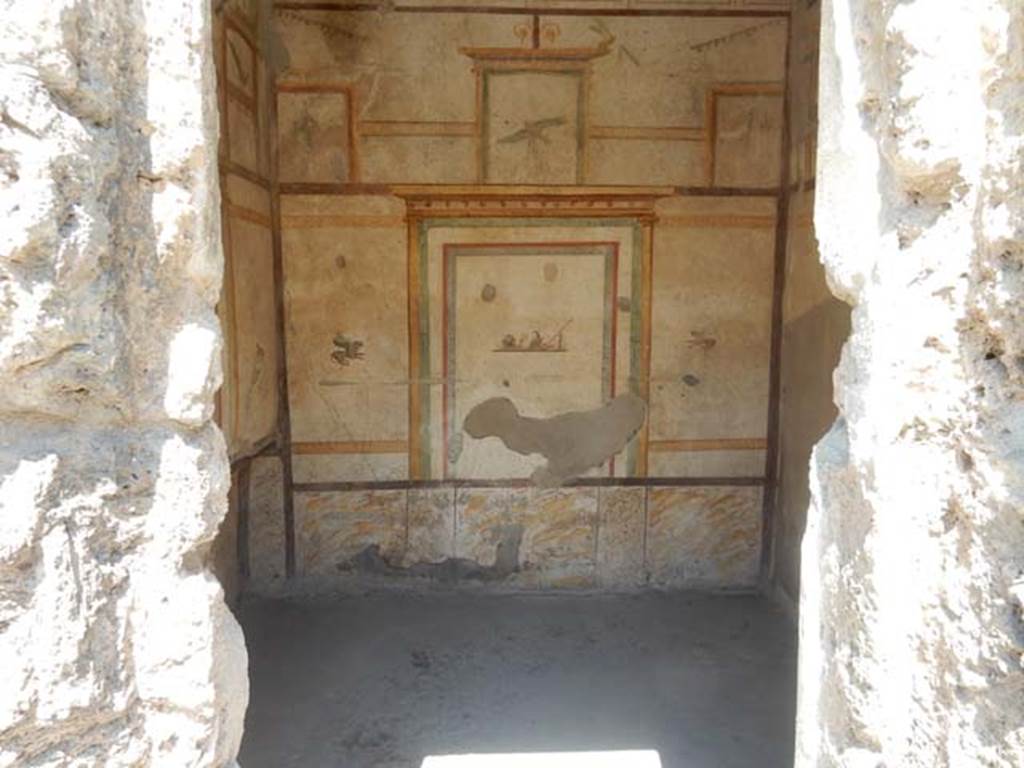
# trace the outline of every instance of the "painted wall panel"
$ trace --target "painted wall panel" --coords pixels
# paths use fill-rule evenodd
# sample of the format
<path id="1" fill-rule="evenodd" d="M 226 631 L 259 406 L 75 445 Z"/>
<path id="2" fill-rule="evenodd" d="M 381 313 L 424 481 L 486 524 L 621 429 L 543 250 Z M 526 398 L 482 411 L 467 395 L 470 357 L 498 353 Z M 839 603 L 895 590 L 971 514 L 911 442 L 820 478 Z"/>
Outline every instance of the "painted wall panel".
<path id="1" fill-rule="evenodd" d="M 278 407 L 278 345 L 275 319 L 271 203 L 266 164 L 271 139 L 265 129 L 267 88 L 265 63 L 256 38 L 257 5 L 237 1 L 215 16 L 214 49 L 217 64 L 222 133 L 221 157 L 224 161 L 221 171 L 222 234 L 225 256 L 225 271 L 219 310 L 224 336 L 223 368 L 224 380 L 218 399 L 218 417 L 232 458 L 244 455 L 272 438 L 277 429 Z"/>
<path id="2" fill-rule="evenodd" d="M 283 182 L 345 182 L 353 180 L 353 153 L 350 95 L 343 91 L 278 92 L 278 115 L 279 179 Z"/>
<path id="3" fill-rule="evenodd" d="M 292 7 L 275 12 L 275 26 L 282 44 L 281 88 L 347 89 L 346 100 L 317 99 L 318 107 L 285 105 L 281 111 L 283 136 L 295 136 L 282 149 L 284 178 L 294 176 L 292 165 L 305 163 L 305 177 L 332 174 L 337 180 L 378 182 L 574 184 L 578 183 L 767 186 L 777 183 L 786 26 L 785 18 L 568 16 L 485 13 L 403 13 L 302 11 Z M 312 138 L 308 155 L 332 154 L 330 162 L 313 163 L 291 155 Z M 344 173 L 340 173 L 341 136 L 351 128 L 352 142 Z M 360 160 L 365 155 L 365 179 L 356 168 Z M 636 163 L 622 161 L 636 152 Z"/>
<path id="4" fill-rule="evenodd" d="M 231 316 L 235 358 L 232 380 L 235 395 L 232 399 L 232 438 L 238 447 L 255 446 L 263 438 L 275 432 L 277 424 L 278 376 L 277 367 L 277 332 L 271 288 L 274 284 L 271 233 L 265 226 L 236 217 L 230 217 L 234 303 Z"/>
<path id="5" fill-rule="evenodd" d="M 405 236 L 400 217 L 388 217 L 388 206 L 359 200 L 293 199 L 283 211 L 283 246 L 287 316 L 289 390 L 293 443 L 404 440 L 407 428 L 407 376 Z"/>
<path id="6" fill-rule="evenodd" d="M 761 476 L 763 465 L 753 473 L 758 458 L 763 459 L 767 425 L 771 292 L 774 252 L 774 206 L 760 201 L 721 201 L 664 202 L 659 206 L 660 223 L 656 232 L 654 261 L 651 420 L 651 441 L 664 441 L 669 449 L 673 441 L 706 441 L 697 453 L 658 453 L 652 473 L 691 476 Z M 720 450 L 712 454 L 705 453 L 721 440 L 744 440 L 746 450 Z"/>

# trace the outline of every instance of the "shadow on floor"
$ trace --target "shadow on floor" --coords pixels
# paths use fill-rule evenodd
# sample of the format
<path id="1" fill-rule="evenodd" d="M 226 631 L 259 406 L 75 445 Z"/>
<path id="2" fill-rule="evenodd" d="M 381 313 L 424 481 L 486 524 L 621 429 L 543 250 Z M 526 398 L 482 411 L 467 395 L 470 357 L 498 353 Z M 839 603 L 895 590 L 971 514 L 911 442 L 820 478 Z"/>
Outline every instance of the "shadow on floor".
<path id="1" fill-rule="evenodd" d="M 766 601 L 757 597 L 650 593 L 639 595 L 577 596 L 467 595 L 379 595 L 303 601 L 247 601 L 238 611 L 250 652 L 251 698 L 239 764 L 245 768 L 419 768 L 426 756 L 469 753 L 625 750 L 658 750 L 664 768 L 787 768 L 791 766 L 795 699 L 795 631 L 788 619 Z"/>

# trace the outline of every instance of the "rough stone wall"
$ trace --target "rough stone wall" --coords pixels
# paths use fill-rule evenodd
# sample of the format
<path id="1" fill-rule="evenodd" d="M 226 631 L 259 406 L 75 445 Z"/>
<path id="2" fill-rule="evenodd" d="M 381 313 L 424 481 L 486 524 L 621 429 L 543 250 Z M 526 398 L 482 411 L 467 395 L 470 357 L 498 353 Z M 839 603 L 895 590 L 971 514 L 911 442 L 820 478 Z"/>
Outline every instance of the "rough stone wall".
<path id="1" fill-rule="evenodd" d="M 220 288 L 222 267 L 215 165 L 217 128 L 207 1 L 165 3 L 157 0 L 4 0 L 0 6 L 0 216 L 0 565 L 0 766 L 224 766 L 234 761 L 247 694 L 245 643 L 205 562 L 226 504 L 227 462 L 223 437 L 211 421 L 214 393 L 220 381 L 220 330 L 213 310 Z"/>
<path id="2" fill-rule="evenodd" d="M 1024 200 L 1020 192 L 1024 173 L 1024 8 L 1018 0 L 903 0 L 831 0 L 824 3 L 817 231 L 832 290 L 853 306 L 853 330 L 835 378 L 840 419 L 815 451 L 811 482 L 813 499 L 803 548 L 798 766 L 1018 766 L 1024 764 L 1024 672 L 1022 668 L 1024 559 Z"/>

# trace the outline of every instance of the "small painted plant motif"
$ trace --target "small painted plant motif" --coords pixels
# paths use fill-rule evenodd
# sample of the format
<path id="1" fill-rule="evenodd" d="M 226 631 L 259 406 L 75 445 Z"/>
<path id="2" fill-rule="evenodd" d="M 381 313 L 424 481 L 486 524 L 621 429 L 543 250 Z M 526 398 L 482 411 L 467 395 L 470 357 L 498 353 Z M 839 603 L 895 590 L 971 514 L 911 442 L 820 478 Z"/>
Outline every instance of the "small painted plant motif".
<path id="1" fill-rule="evenodd" d="M 343 366 L 348 366 L 354 360 L 360 360 L 364 359 L 364 351 L 363 353 L 364 342 L 359 340 L 351 339 L 343 334 L 337 334 L 333 340 L 333 344 L 335 348 L 331 355 L 332 359 L 339 364 Z"/>
<path id="2" fill-rule="evenodd" d="M 541 34 L 545 41 L 550 44 L 554 44 L 563 33 L 559 24 L 552 22 L 547 22 L 541 25 Z"/>

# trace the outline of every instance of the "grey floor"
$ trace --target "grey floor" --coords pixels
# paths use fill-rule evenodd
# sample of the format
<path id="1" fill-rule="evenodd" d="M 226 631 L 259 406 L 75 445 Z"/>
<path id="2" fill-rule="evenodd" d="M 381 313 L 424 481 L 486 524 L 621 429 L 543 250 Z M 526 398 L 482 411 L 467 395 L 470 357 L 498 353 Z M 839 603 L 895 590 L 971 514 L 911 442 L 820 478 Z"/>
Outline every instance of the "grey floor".
<path id="1" fill-rule="evenodd" d="M 657 749 L 665 768 L 783 768 L 791 765 L 795 690 L 795 632 L 790 622 L 766 601 L 753 597 L 653 593 L 627 596 L 387 595 L 290 602 L 247 601 L 239 610 L 250 653 L 251 698 L 240 759 L 242 768 L 419 768 L 425 756 L 443 754 Z"/>

